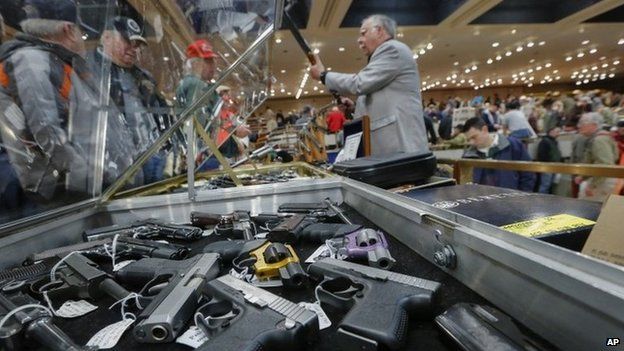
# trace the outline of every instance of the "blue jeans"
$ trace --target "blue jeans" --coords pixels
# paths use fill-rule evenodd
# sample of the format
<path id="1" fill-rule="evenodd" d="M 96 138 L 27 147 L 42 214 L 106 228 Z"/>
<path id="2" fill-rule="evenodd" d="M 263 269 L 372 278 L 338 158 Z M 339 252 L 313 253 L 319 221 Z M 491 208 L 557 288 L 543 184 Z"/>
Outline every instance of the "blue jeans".
<path id="1" fill-rule="evenodd" d="M 164 170 L 166 163 L 166 157 L 163 155 L 153 155 L 143 166 L 144 183 L 145 185 L 159 181 L 164 179 Z"/>
<path id="2" fill-rule="evenodd" d="M 220 165 L 219 161 L 218 161 L 214 155 L 208 159 L 203 161 L 203 162 L 198 170 L 198 171 L 202 172 L 207 171 L 219 169 Z"/>
<path id="3" fill-rule="evenodd" d="M 540 193 L 549 194 L 551 193 L 551 188 L 553 183 L 554 175 L 556 174 L 550 173 L 541 173 L 540 176 L 540 183 L 538 192 Z"/>
<path id="4" fill-rule="evenodd" d="M 40 211 L 37 206 L 32 200 L 28 198 L 23 190 L 15 172 L 9 161 L 9 155 L 5 152 L 0 150 L 0 224 L 8 221 L 25 217 Z"/>
<path id="5" fill-rule="evenodd" d="M 510 136 L 520 139 L 530 138 L 532 135 L 531 131 L 529 129 L 525 128 L 526 129 L 522 129 L 514 131 L 510 133 Z"/>

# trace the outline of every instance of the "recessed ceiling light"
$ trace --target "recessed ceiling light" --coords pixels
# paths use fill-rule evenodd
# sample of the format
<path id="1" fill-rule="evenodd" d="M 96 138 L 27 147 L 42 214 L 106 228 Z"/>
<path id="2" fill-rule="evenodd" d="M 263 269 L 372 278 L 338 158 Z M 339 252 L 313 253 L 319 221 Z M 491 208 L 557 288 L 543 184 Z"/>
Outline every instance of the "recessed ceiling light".
<path id="1" fill-rule="evenodd" d="M 517 52 L 521 52 L 523 49 L 523 47 L 522 46 L 518 46 L 516 49 Z"/>
<path id="2" fill-rule="evenodd" d="M 422 47 L 419 51 L 420 56 L 421 55 L 424 55 L 426 52 L 427 51 L 423 48 Z"/>
<path id="3" fill-rule="evenodd" d="M 293 94 L 290 92 L 288 92 L 287 95 L 289 95 L 289 96 Z"/>
<path id="4" fill-rule="evenodd" d="M 332 69 L 332 67 L 327 67 L 326 69 L 329 71 L 333 70 Z"/>
<path id="5" fill-rule="evenodd" d="M 549 68 L 553 65 L 550 63 L 551 62 L 545 64 L 546 69 L 547 68 Z"/>
<path id="6" fill-rule="evenodd" d="M 602 56 L 602 58 L 601 56 L 599 60 L 601 60 L 601 61 L 606 59 L 606 56 Z"/>
<path id="7" fill-rule="evenodd" d="M 531 69 L 528 69 L 527 72 L 529 73 L 531 73 L 535 70 Z"/>
<path id="8" fill-rule="evenodd" d="M 469 83 L 473 83 L 473 79 L 469 79 L 468 81 Z"/>
<path id="9" fill-rule="evenodd" d="M 500 55 L 498 55 L 494 58 L 498 61 L 500 61 L 502 58 L 502 56 Z"/>
<path id="10" fill-rule="evenodd" d="M 474 90 L 478 90 L 480 88 L 478 86 L 474 86 Z"/>
<path id="11" fill-rule="evenodd" d="M 507 51 L 505 54 L 505 56 L 511 56 L 512 54 L 512 52 L 511 51 Z"/>
<path id="12" fill-rule="evenodd" d="M 556 80 L 560 80 L 561 77 L 560 76 L 556 76 L 555 79 Z"/>
<path id="13" fill-rule="evenodd" d="M 470 71 L 470 68 L 467 68 L 463 71 L 466 73 L 470 73 L 471 69 Z"/>
<path id="14" fill-rule="evenodd" d="M 224 57 L 226 57 L 226 58 L 230 56 L 230 54 L 226 52 L 225 54 L 224 52 Z"/>
<path id="15" fill-rule="evenodd" d="M 594 71 L 598 69 L 598 67 L 596 66 L 594 66 L 590 68 L 592 69 L 590 70 Z"/>
<path id="16" fill-rule="evenodd" d="M 465 83 L 465 79 L 463 79 L 459 81 L 461 82 L 459 83 L 464 84 Z"/>
<path id="17" fill-rule="evenodd" d="M 492 45 L 492 47 L 497 47 L 501 44 L 498 42 L 493 42 Z"/>
<path id="18" fill-rule="evenodd" d="M 528 42 L 527 44 L 527 48 L 528 46 L 529 48 L 534 46 L 534 42 L 530 41 L 532 42 Z"/>
<path id="19" fill-rule="evenodd" d="M 593 54 L 597 52 L 598 50 L 596 48 L 592 48 L 589 52 L 591 54 Z"/>
<path id="20" fill-rule="evenodd" d="M 275 41 L 275 43 L 280 44 L 282 41 L 282 39 L 280 38 L 276 38 Z"/>
<path id="21" fill-rule="evenodd" d="M 397 37 L 400 38 L 402 38 L 404 35 L 404 33 L 400 32 L 398 34 L 397 32 Z"/>
<path id="22" fill-rule="evenodd" d="M 533 63 L 535 62 L 535 59 L 532 59 L 528 62 Z"/>
<path id="23" fill-rule="evenodd" d="M 511 32 L 511 34 L 514 34 L 518 31 L 516 29 L 512 29 Z"/>
<path id="24" fill-rule="evenodd" d="M 585 45 L 589 44 L 590 41 L 589 40 L 585 40 L 580 44 Z"/>
<path id="25" fill-rule="evenodd" d="M 280 91 L 281 93 L 285 93 L 285 89 L 283 88 L 281 88 Z"/>
<path id="26" fill-rule="evenodd" d="M 316 86 L 314 86 L 313 89 L 314 91 L 318 91 L 318 87 Z"/>
<path id="27" fill-rule="evenodd" d="M 426 47 L 427 50 L 429 50 L 433 49 L 433 47 L 432 43 L 428 43 Z"/>
<path id="28" fill-rule="evenodd" d="M 589 71 L 587 70 L 589 69 L 585 68 L 581 70 L 582 73 L 586 73 Z"/>
<path id="29" fill-rule="evenodd" d="M 305 94 L 303 95 L 306 95 L 310 92 L 307 91 L 302 92 Z"/>
<path id="30" fill-rule="evenodd" d="M 451 76 L 451 78 L 456 79 L 457 78 L 457 74 L 453 73 Z"/>
<path id="31" fill-rule="evenodd" d="M 513 78 L 517 78 L 517 74 L 513 74 L 512 77 Z"/>
<path id="32" fill-rule="evenodd" d="M 414 60 L 418 59 L 419 55 L 418 54 L 414 54 L 413 57 Z"/>
<path id="33" fill-rule="evenodd" d="M 546 42 L 545 41 L 541 41 L 537 44 L 540 46 L 542 46 L 546 44 Z"/>
<path id="34" fill-rule="evenodd" d="M 581 74 L 577 76 L 579 77 L 577 78 L 582 78 L 586 75 L 583 74 Z"/>
<path id="35" fill-rule="evenodd" d="M 533 83 L 530 83 L 526 86 L 528 87 L 532 87 L 533 85 Z"/>
<path id="36" fill-rule="evenodd" d="M 339 49 L 338 49 L 340 52 L 344 52 L 345 50 L 345 48 L 343 47 L 339 47 Z"/>
<path id="37" fill-rule="evenodd" d="M 581 81 L 578 81 L 574 84 L 579 85 L 583 84 L 582 83 Z"/>
<path id="38" fill-rule="evenodd" d="M 319 54 L 320 53 L 320 49 L 319 48 L 315 48 L 313 51 L 314 54 Z"/>
<path id="39" fill-rule="evenodd" d="M 478 67 L 475 65 L 474 65 L 470 68 L 474 71 L 475 69 L 476 71 Z"/>
<path id="40" fill-rule="evenodd" d="M 623 45 L 624 43 L 624 38 L 620 38 L 618 41 L 618 45 Z"/>
<path id="41" fill-rule="evenodd" d="M 535 70 L 538 71 L 542 69 L 542 66 L 537 66 Z"/>
<path id="42" fill-rule="evenodd" d="M 486 60 L 487 64 L 492 64 L 493 62 L 494 61 L 490 58 L 488 58 L 487 62 Z"/>
<path id="43" fill-rule="evenodd" d="M 443 85 L 442 83 L 442 86 L 443 88 L 448 86 L 447 85 L 445 82 Z"/>
<path id="44" fill-rule="evenodd" d="M 446 81 L 450 81 L 452 78 L 449 76 L 447 76 L 446 79 Z"/>
<path id="45" fill-rule="evenodd" d="M 583 52 L 579 52 L 577 55 L 578 58 L 580 58 L 584 56 L 584 53 Z"/>
<path id="46" fill-rule="evenodd" d="M 571 56 L 567 56 L 565 60 L 566 61 L 571 61 L 573 58 Z"/>
<path id="47" fill-rule="evenodd" d="M 458 66 L 459 64 L 459 63 L 457 60 L 455 63 L 454 61 L 454 66 Z"/>
<path id="48" fill-rule="evenodd" d="M 324 90 L 320 90 L 319 93 L 324 93 L 325 91 Z"/>
<path id="49" fill-rule="evenodd" d="M 553 70 L 554 75 L 555 74 L 559 72 L 558 70 Z"/>
<path id="50" fill-rule="evenodd" d="M 613 65 L 617 65 L 621 62 L 619 60 L 615 60 L 614 62 L 613 60 Z"/>
<path id="51" fill-rule="evenodd" d="M 282 74 L 286 73 L 286 71 L 287 70 L 283 69 L 280 71 Z"/>
<path id="52" fill-rule="evenodd" d="M 607 76 L 610 78 L 612 78 L 616 76 L 614 75 L 616 74 L 612 73 Z"/>
<path id="53" fill-rule="evenodd" d="M 585 84 L 587 84 L 589 81 L 589 79 L 584 79 L 583 82 Z"/>

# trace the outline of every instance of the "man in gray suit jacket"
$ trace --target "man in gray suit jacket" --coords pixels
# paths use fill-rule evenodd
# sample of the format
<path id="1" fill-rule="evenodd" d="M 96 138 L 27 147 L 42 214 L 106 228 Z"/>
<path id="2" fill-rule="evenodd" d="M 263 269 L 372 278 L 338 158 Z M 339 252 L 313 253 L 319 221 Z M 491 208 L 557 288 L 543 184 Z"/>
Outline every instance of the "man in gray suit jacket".
<path id="1" fill-rule="evenodd" d="M 368 64 L 358 74 L 346 74 L 326 71 L 324 65 L 317 56 L 317 63 L 310 68 L 312 78 L 319 80 L 329 89 L 339 93 L 357 95 L 354 117 L 369 116 L 371 120 L 371 155 L 377 155 L 401 152 L 429 152 L 421 98 L 419 73 L 412 52 L 408 46 L 394 39 L 396 31 L 396 22 L 385 15 L 373 15 L 366 18 L 362 23 L 358 40 L 359 47 L 369 59 Z"/>

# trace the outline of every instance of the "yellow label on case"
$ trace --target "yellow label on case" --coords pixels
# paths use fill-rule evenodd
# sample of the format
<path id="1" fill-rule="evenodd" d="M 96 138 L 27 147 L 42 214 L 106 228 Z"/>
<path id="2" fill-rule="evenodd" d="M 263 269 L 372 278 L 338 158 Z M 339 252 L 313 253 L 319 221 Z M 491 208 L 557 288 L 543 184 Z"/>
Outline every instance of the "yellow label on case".
<path id="1" fill-rule="evenodd" d="M 560 214 L 558 215 L 548 216 L 501 226 L 502 229 L 521 235 L 528 237 L 534 237 L 566 231 L 588 226 L 595 224 L 595 222 L 587 219 L 566 214 Z"/>

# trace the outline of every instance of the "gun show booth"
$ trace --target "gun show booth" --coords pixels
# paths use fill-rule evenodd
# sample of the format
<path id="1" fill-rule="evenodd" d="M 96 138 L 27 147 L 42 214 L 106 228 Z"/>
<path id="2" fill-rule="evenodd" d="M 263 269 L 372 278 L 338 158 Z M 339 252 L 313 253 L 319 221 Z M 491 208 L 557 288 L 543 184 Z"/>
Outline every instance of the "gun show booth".
<path id="1" fill-rule="evenodd" d="M 32 202 L 0 215 L 0 350 L 21 350 L 271 350 L 604 350 L 606 341 L 624 337 L 624 272 L 621 267 L 578 253 L 601 209 L 598 204 L 491 187 L 456 185 L 393 192 L 301 162 L 256 164 L 266 153 L 239 155 L 248 165 L 231 168 L 225 146 L 236 131 L 231 125 L 242 124 L 265 100 L 271 87 L 269 60 L 272 34 L 282 26 L 284 1 L 162 1 L 130 0 L 121 2 L 81 1 L 79 16 L 101 36 L 87 36 L 86 45 L 93 52 L 102 51 L 102 34 L 111 30 L 107 23 L 121 16 L 136 22 L 146 43 L 141 49 L 140 66 L 150 74 L 139 81 L 151 99 L 163 102 L 133 111 L 113 100 L 115 61 L 98 60 L 98 88 L 89 117 L 94 133 L 77 133 L 70 138 L 85 154 L 81 180 L 52 153 L 38 153 L 12 139 L 11 164 L 29 165 L 16 175 Z M 586 219 L 571 228 L 521 236 L 524 221 L 562 214 Z M 214 59 L 214 75 L 194 77 L 197 90 L 189 95 L 182 83 L 204 59 Z M 167 122 L 151 128 L 142 124 L 120 127 L 115 123 L 127 123 L 132 114 Z M 164 161 L 164 175 L 146 185 L 151 163 Z M 5 117 L 0 121 L 5 146 L 15 129 Z M 187 47 L 202 38 L 206 56 L 194 57 Z M 45 193 L 41 186 L 53 176 L 56 181 Z M 512 206 L 523 208 L 519 215 L 504 212 Z M 10 28 L 18 28 L 17 17 L 6 21 Z M 223 169 L 207 166 L 216 161 Z M 130 146 L 115 136 L 127 137 Z M 425 157 L 429 168 L 433 159 Z"/>

